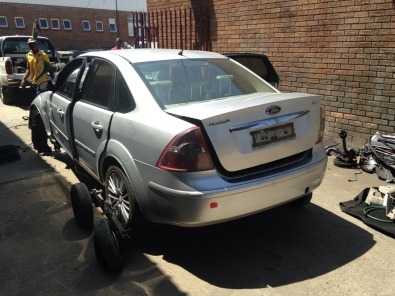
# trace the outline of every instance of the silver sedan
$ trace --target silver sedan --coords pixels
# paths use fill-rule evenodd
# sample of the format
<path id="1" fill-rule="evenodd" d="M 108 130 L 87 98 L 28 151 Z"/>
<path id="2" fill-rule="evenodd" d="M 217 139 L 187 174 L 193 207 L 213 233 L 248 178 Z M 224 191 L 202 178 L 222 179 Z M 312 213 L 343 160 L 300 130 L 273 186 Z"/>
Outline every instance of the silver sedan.
<path id="1" fill-rule="evenodd" d="M 141 216 L 151 221 L 190 227 L 218 223 L 252 214 L 286 203 L 304 204 L 310 201 L 312 191 L 321 183 L 326 167 L 326 158 L 323 147 L 324 118 L 319 96 L 299 93 L 282 93 L 239 63 L 218 53 L 156 49 L 134 49 L 87 53 L 70 62 L 60 74 L 54 90 L 40 94 L 34 101 L 31 108 L 31 126 L 34 147 L 39 151 L 46 148 L 48 138 L 63 148 L 78 165 L 103 185 L 106 201 L 111 204 L 122 222 L 128 226 Z"/>

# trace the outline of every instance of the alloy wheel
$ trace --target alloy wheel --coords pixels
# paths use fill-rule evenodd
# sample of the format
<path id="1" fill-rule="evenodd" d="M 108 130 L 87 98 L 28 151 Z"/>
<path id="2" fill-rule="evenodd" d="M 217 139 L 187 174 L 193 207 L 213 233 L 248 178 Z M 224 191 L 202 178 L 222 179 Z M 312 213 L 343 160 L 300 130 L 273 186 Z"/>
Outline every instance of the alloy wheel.
<path id="1" fill-rule="evenodd" d="M 106 184 L 106 188 L 107 198 L 110 205 L 114 212 L 123 224 L 127 224 L 130 220 L 131 212 L 129 197 L 128 189 L 126 183 L 126 181 L 122 175 L 115 171 L 112 171 L 108 177 Z"/>

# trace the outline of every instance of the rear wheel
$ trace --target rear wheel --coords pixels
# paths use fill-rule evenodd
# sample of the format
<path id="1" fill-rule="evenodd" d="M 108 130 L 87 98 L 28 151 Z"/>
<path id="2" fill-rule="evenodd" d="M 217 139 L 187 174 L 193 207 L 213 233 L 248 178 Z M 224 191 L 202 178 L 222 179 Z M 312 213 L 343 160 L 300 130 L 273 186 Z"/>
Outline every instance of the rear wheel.
<path id="1" fill-rule="evenodd" d="M 2 86 L 0 92 L 0 96 L 3 103 L 3 104 L 8 105 L 12 105 L 14 103 L 12 93 L 9 88 Z"/>
<path id="2" fill-rule="evenodd" d="M 94 235 L 94 242 L 95 252 L 96 258 L 99 264 L 106 270 L 110 272 L 120 272 L 123 267 L 123 260 L 121 252 L 120 243 L 119 239 L 115 233 L 112 229 L 108 219 L 104 218 L 99 218 L 95 224 Z"/>
<path id="3" fill-rule="evenodd" d="M 113 215 L 115 215 L 125 229 L 129 228 L 136 224 L 137 221 L 141 219 L 138 209 L 136 200 L 134 196 L 134 193 L 126 175 L 123 170 L 119 167 L 115 165 L 110 165 L 106 171 L 105 178 L 105 185 L 104 192 L 106 201 L 110 206 Z"/>
<path id="4" fill-rule="evenodd" d="M 48 144 L 48 137 L 46 133 L 44 125 L 40 115 L 38 113 L 34 112 L 30 115 L 32 116 L 31 120 L 31 136 L 33 147 L 36 150 L 40 153 L 50 153 L 51 149 Z"/>
<path id="5" fill-rule="evenodd" d="M 86 230 L 90 232 L 92 231 L 94 218 L 92 201 L 90 193 L 86 185 L 82 183 L 78 183 L 71 186 L 70 195 L 71 202 L 74 215 L 77 223 L 81 228 Z"/>

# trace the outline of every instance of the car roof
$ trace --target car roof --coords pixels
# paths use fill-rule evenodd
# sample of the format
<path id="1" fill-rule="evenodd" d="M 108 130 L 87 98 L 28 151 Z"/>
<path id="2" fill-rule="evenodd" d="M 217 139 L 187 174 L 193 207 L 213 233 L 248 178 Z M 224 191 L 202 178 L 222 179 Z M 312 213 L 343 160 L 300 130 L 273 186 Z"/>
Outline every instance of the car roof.
<path id="1" fill-rule="evenodd" d="M 86 53 L 81 56 L 96 56 L 105 58 L 110 59 L 114 56 L 119 56 L 127 60 L 132 63 L 159 61 L 167 60 L 186 59 L 226 59 L 228 58 L 218 53 L 204 51 L 190 50 L 183 50 L 181 55 L 181 49 L 124 49 L 120 50 L 112 50 L 92 52 Z"/>
<path id="2" fill-rule="evenodd" d="M 230 57 L 266 57 L 266 55 L 262 53 L 258 53 L 244 52 L 232 52 L 230 53 L 224 53 L 223 55 Z"/>
<path id="3" fill-rule="evenodd" d="M 32 38 L 32 36 L 30 35 L 10 35 L 6 36 L 0 36 L 0 39 L 18 38 L 24 38 L 29 39 L 27 38 Z M 39 36 L 36 38 L 43 39 L 48 39 L 47 37 Z"/>

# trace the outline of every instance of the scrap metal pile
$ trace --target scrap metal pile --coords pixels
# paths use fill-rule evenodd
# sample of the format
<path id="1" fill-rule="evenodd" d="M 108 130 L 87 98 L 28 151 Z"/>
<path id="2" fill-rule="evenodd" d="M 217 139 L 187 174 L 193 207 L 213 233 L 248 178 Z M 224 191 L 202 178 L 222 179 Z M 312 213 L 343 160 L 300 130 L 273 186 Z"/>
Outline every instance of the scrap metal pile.
<path id="1" fill-rule="evenodd" d="M 343 130 L 339 134 L 342 141 L 342 148 L 340 149 L 337 144 L 328 146 L 326 148 L 327 154 L 335 156 L 334 163 L 336 166 L 350 168 L 359 168 L 368 173 L 376 173 L 379 179 L 383 180 L 389 183 L 393 183 L 395 180 L 395 136 L 384 134 L 378 132 L 372 136 L 362 149 L 349 149 L 347 146 L 347 132 Z"/>
<path id="2" fill-rule="evenodd" d="M 347 146 L 347 132 L 343 130 L 339 133 L 343 145 L 340 149 L 337 144 L 325 147 L 327 154 L 335 156 L 334 163 L 336 166 L 346 168 L 359 168 L 368 173 L 376 173 L 379 179 L 383 180 L 389 183 L 394 183 L 395 179 L 395 136 L 383 134 L 378 132 L 369 138 L 368 143 L 361 149 L 349 149 Z M 340 203 L 340 207 L 342 211 L 355 217 L 361 220 L 368 225 L 395 238 L 395 185 L 387 185 L 389 186 L 370 187 L 366 188 L 352 200 Z"/>

